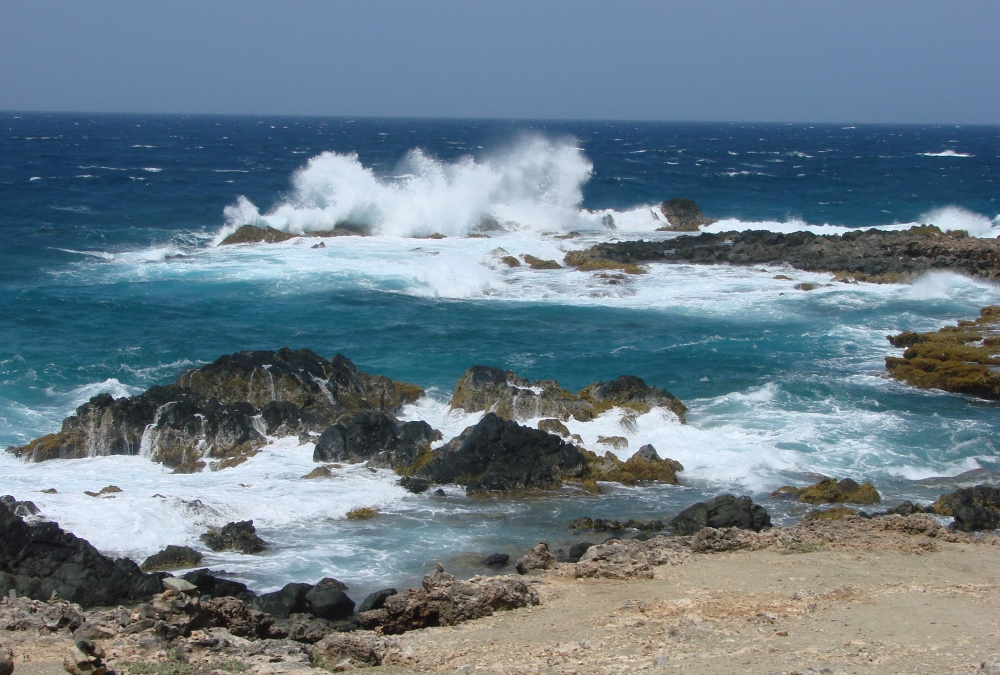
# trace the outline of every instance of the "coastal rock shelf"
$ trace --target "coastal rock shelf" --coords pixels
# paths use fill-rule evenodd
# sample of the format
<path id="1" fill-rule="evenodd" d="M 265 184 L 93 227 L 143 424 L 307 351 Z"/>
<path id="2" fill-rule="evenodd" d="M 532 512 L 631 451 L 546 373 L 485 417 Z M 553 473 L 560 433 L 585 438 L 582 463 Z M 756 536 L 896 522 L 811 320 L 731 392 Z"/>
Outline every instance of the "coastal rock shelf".
<path id="1" fill-rule="evenodd" d="M 678 237 L 661 241 L 634 241 L 598 244 L 586 250 L 568 252 L 565 264 L 584 270 L 619 268 L 638 273 L 641 263 L 662 262 L 750 265 L 783 263 L 805 271 L 835 273 L 842 279 L 883 283 L 903 281 L 927 271 L 946 270 L 977 277 L 994 279 L 1000 277 L 1000 240 L 969 237 L 964 231 L 944 232 L 934 226 L 918 226 L 905 231 L 860 230 L 839 235 L 816 235 L 809 232 L 786 234 L 752 230 Z"/>
<path id="2" fill-rule="evenodd" d="M 973 321 L 960 321 L 957 326 L 947 326 L 936 332 L 917 333 L 908 331 L 887 338 L 893 346 L 906 349 L 902 357 L 886 357 L 886 368 L 893 378 L 919 388 L 936 389 L 1000 401 L 1000 310 L 1000 306 L 988 306 L 980 310 L 981 316 Z"/>

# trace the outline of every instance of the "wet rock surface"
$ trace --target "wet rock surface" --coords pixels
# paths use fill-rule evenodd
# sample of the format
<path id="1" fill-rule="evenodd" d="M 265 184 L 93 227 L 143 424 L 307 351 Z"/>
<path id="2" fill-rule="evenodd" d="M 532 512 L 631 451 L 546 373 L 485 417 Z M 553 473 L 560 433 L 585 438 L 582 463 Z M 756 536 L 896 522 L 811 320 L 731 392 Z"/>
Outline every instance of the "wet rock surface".
<path id="1" fill-rule="evenodd" d="M 320 433 L 349 411 L 379 411 L 390 414 L 423 390 L 382 377 L 361 372 L 347 358 L 339 355 L 327 360 L 309 351 L 284 348 L 277 351 L 248 351 L 222 356 L 213 363 L 182 373 L 174 384 L 154 387 L 137 396 L 116 399 L 106 393 L 94 397 L 63 422 L 62 431 L 38 438 L 25 446 L 7 448 L 16 455 L 36 461 L 115 454 L 144 454 L 182 474 L 201 470 L 209 464 L 216 469 L 234 466 L 255 453 L 266 443 L 266 435 L 291 435 L 309 431 Z"/>
<path id="2" fill-rule="evenodd" d="M 1000 354 L 1000 306 L 988 306 L 980 309 L 980 317 L 972 321 L 959 321 L 956 326 L 947 326 L 936 332 L 917 333 L 905 332 L 887 338 L 894 347 L 906 349 L 902 357 L 886 357 L 886 368 L 891 377 L 915 387 L 925 389 L 936 389 L 994 400 L 1000 399 L 1000 374 L 995 371 L 996 359 Z"/>
<path id="3" fill-rule="evenodd" d="M 803 488 L 791 486 L 783 486 L 772 493 L 772 497 L 785 498 L 794 498 L 802 502 L 812 504 L 836 504 L 845 503 L 866 505 L 878 503 L 882 500 L 878 492 L 870 482 L 859 484 L 854 480 L 847 478 L 838 481 L 833 478 L 824 478 L 814 484 Z"/>
<path id="4" fill-rule="evenodd" d="M 256 533 L 252 520 L 236 522 L 231 522 L 219 529 L 212 529 L 199 537 L 212 551 L 220 551 L 233 550 L 248 554 L 258 553 L 267 549 L 267 545 Z"/>
<path id="5" fill-rule="evenodd" d="M 585 470 L 585 459 L 579 450 L 559 437 L 506 420 L 489 412 L 474 426 L 467 429 L 436 451 L 430 461 L 416 471 L 416 475 L 438 483 L 455 483 L 466 486 L 468 491 L 505 491 L 558 488 L 564 478 L 582 478 Z"/>
<path id="6" fill-rule="evenodd" d="M 144 574 L 134 562 L 125 558 L 114 560 L 103 555 L 87 541 L 63 530 L 54 522 L 39 522 L 30 525 L 0 502 L 0 590 L 5 595 L 12 589 L 20 596 L 39 599 L 47 599 L 55 595 L 83 606 L 109 605 L 125 601 L 142 599 L 160 591 L 162 574 Z"/>
<path id="7" fill-rule="evenodd" d="M 1000 528 L 1000 491 L 996 487 L 985 485 L 978 485 L 971 488 L 962 488 L 950 494 L 941 496 L 932 506 L 934 512 L 940 515 L 954 517 L 953 529 L 966 532 L 995 530 Z"/>
<path id="8" fill-rule="evenodd" d="M 356 413 L 342 423 L 333 425 L 323 431 L 316 443 L 313 457 L 314 461 L 325 461 L 368 462 L 370 466 L 393 469 L 404 472 L 430 451 L 431 443 L 441 438 L 441 434 L 422 421 L 399 423 L 392 416 L 380 411 L 366 411 Z"/>
<path id="9" fill-rule="evenodd" d="M 671 410 L 682 419 L 686 410 L 681 401 L 665 390 L 647 385 L 642 379 L 634 376 L 621 376 L 617 380 L 591 384 L 577 395 L 563 388 L 554 380 L 540 380 L 532 382 L 512 372 L 489 366 L 473 366 L 464 373 L 456 385 L 452 398 L 451 407 L 469 412 L 490 411 L 507 420 L 523 420 L 539 417 L 551 418 L 557 421 L 565 421 L 571 418 L 581 421 L 588 421 L 614 407 L 621 407 L 644 414 L 656 406 Z M 550 430 L 558 433 L 562 430 L 549 422 Z"/>
<path id="10" fill-rule="evenodd" d="M 660 205 L 660 210 L 667 222 L 665 226 L 658 228 L 659 231 L 698 231 L 701 226 L 716 222 L 706 216 L 693 200 L 675 197 L 665 201 Z"/>
<path id="11" fill-rule="evenodd" d="M 638 241 L 598 244 L 585 251 L 575 251 L 567 255 L 566 263 L 585 270 L 653 262 L 685 262 L 690 263 L 752 265 L 784 263 L 805 271 L 835 273 L 848 280 L 883 282 L 901 281 L 921 273 L 936 270 L 949 270 L 975 277 L 996 278 L 1000 275 L 1000 241 L 968 237 L 964 232 L 944 233 L 934 226 L 922 226 L 899 232 L 873 230 L 848 232 L 842 235 L 817 235 L 807 232 L 784 234 L 753 230 L 679 237 L 662 241 Z"/>

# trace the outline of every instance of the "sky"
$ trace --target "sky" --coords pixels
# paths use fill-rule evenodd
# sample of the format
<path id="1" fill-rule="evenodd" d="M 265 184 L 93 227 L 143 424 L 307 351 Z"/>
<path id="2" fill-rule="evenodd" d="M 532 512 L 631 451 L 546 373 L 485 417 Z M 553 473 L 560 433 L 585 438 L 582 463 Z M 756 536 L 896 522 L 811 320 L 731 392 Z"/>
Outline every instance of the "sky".
<path id="1" fill-rule="evenodd" d="M 9 0 L 0 4 L 0 110 L 355 116 L 894 123 L 1000 124 L 1000 1 L 855 0 L 661 1 L 520 0 L 486 1 L 189 0 Z"/>

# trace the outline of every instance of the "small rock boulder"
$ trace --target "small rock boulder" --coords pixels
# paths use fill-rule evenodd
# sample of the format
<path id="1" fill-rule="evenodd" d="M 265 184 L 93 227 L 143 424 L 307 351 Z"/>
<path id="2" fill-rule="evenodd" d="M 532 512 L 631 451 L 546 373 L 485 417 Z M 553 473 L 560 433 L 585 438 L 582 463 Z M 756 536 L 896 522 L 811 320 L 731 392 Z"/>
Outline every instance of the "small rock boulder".
<path id="1" fill-rule="evenodd" d="M 881 497 L 873 485 L 869 482 L 860 484 L 848 478 L 838 481 L 832 478 L 825 478 L 812 485 L 804 488 L 798 488 L 791 486 L 783 486 L 771 494 L 775 497 L 795 497 L 800 501 L 811 504 L 831 504 L 840 503 L 863 504 L 872 504 L 881 502 Z"/>
<path id="2" fill-rule="evenodd" d="M 420 494 L 427 491 L 430 486 L 430 482 L 426 479 L 413 476 L 405 476 L 396 483 L 411 493 Z"/>
<path id="3" fill-rule="evenodd" d="M 704 214 L 694 201 L 690 199 L 675 197 L 665 201 L 660 207 L 661 212 L 667 221 L 668 225 L 657 229 L 663 231 L 698 231 L 701 226 L 715 223 Z"/>
<path id="4" fill-rule="evenodd" d="M 230 522 L 220 530 L 212 529 L 199 537 L 213 551 L 235 550 L 247 554 L 254 554 L 266 550 L 267 544 L 256 533 L 252 520 L 236 522 Z"/>
<path id="5" fill-rule="evenodd" d="M 954 517 L 953 529 L 968 532 L 1000 529 L 1000 489 L 986 485 L 977 485 L 971 488 L 962 488 L 950 494 L 941 496 L 932 507 L 937 514 Z"/>
<path id="6" fill-rule="evenodd" d="M 749 497 L 738 497 L 728 494 L 719 496 L 707 502 L 699 502 L 682 511 L 669 522 L 675 535 L 693 535 L 705 527 L 720 528 L 734 527 L 758 532 L 771 526 L 770 516 L 764 507 L 754 504 Z"/>
<path id="7" fill-rule="evenodd" d="M 168 545 L 165 549 L 148 557 L 140 566 L 141 570 L 145 572 L 151 571 L 194 567 L 202 562 L 203 558 L 201 553 L 187 546 Z"/>
<path id="8" fill-rule="evenodd" d="M 546 570 L 555 568 L 557 562 L 555 558 L 550 552 L 546 543 L 542 542 L 532 548 L 530 552 L 516 561 L 515 566 L 518 574 L 526 574 L 533 570 Z"/>
<path id="9" fill-rule="evenodd" d="M 355 603 L 344 592 L 346 586 L 335 579 L 325 578 L 305 594 L 307 612 L 318 618 L 329 620 L 335 620 L 349 617 L 353 614 Z"/>
<path id="10" fill-rule="evenodd" d="M 306 596 L 313 586 L 306 583 L 288 583 L 280 590 L 260 595 L 255 605 L 259 610 L 278 618 L 287 618 L 291 615 L 305 613 L 307 609 L 307 601 Z"/>
<path id="11" fill-rule="evenodd" d="M 387 598 L 399 594 L 395 588 L 388 588 L 373 592 L 364 599 L 358 608 L 358 613 L 381 609 L 384 605 Z"/>

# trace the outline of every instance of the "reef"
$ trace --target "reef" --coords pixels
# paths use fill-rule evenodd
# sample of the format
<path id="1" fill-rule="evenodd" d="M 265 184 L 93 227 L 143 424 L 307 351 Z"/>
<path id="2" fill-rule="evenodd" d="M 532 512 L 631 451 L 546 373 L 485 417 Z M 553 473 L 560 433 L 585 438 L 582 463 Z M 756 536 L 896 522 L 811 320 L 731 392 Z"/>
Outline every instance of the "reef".
<path id="1" fill-rule="evenodd" d="M 994 279 L 1000 277 L 1000 240 L 971 238 L 963 231 L 944 232 L 932 225 L 912 227 L 905 231 L 859 230 L 839 235 L 816 235 L 806 231 L 786 234 L 752 230 L 678 237 L 660 241 L 634 241 L 598 244 L 586 250 L 568 252 L 565 263 L 583 271 L 618 268 L 628 271 L 641 271 L 640 264 L 656 262 L 673 262 L 703 264 L 757 265 L 783 263 L 804 271 L 833 273 L 844 282 L 861 281 L 884 283 L 905 281 L 925 272 L 947 270 L 974 277 Z"/>
<path id="2" fill-rule="evenodd" d="M 919 388 L 936 389 L 1000 401 L 1000 306 L 989 306 L 980 309 L 980 317 L 972 321 L 959 321 L 956 326 L 946 326 L 936 332 L 917 333 L 907 331 L 887 338 L 894 347 L 905 348 L 903 357 L 886 357 L 886 368 L 893 378 Z"/>

